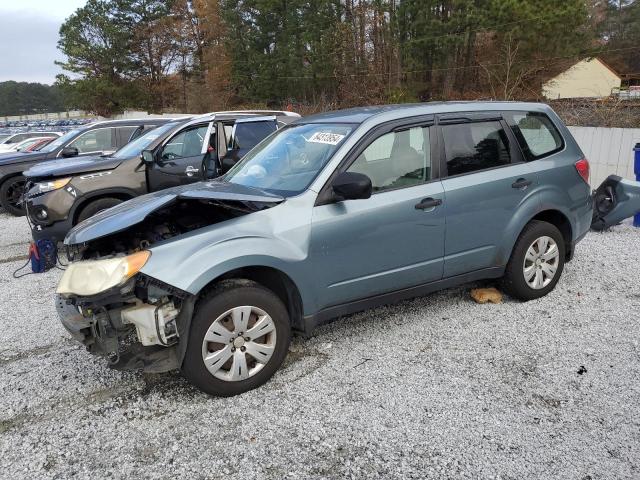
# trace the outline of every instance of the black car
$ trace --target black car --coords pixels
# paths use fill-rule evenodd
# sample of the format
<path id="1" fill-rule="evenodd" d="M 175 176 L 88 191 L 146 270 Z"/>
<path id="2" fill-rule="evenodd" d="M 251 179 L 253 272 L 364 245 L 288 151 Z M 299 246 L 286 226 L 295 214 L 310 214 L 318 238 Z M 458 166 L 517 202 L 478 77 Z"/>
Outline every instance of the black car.
<path id="1" fill-rule="evenodd" d="M 68 131 L 64 135 L 50 143 L 37 152 L 13 152 L 0 154 L 0 205 L 8 212 L 17 216 L 24 215 L 24 210 L 20 202 L 24 189 L 25 179 L 21 172 L 40 162 L 56 159 L 90 155 L 95 156 L 111 154 L 146 131 L 166 123 L 172 119 L 134 119 L 132 120 L 120 120 L 97 122 Z"/>

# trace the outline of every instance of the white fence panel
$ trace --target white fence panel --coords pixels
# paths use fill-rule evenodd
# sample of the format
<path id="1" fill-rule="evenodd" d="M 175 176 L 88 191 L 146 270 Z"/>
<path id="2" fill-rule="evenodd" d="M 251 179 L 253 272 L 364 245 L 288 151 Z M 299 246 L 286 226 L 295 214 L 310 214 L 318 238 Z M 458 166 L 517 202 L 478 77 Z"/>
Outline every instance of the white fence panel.
<path id="1" fill-rule="evenodd" d="M 640 129 L 607 128 L 597 127 L 568 127 L 574 137 L 590 163 L 591 169 L 591 176 L 590 181 L 591 185 L 594 189 L 612 173 L 629 179 L 635 179 L 634 168 L 634 146 L 640 142 Z"/>

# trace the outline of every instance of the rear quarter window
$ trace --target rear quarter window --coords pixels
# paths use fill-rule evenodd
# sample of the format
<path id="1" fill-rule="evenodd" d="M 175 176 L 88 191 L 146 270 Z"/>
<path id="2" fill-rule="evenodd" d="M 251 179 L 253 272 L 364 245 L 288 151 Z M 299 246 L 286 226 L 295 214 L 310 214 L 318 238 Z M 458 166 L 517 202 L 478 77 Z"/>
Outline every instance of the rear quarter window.
<path id="1" fill-rule="evenodd" d="M 564 146 L 564 142 L 562 137 L 556 127 L 548 116 L 542 113 L 536 112 L 509 112 L 504 115 L 507 119 L 524 153 L 527 160 L 535 160 L 552 154 L 561 150 Z"/>

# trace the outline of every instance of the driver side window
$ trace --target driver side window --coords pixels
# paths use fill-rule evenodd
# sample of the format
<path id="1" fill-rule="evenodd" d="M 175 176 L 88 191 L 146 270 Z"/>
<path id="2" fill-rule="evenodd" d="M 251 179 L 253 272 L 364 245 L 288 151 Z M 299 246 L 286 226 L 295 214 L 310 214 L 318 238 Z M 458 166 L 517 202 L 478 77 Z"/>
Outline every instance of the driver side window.
<path id="1" fill-rule="evenodd" d="M 431 172 L 430 139 L 428 127 L 416 127 L 405 130 L 387 133 L 379 137 L 371 143 L 347 170 L 367 175 L 371 180 L 374 192 L 414 186 L 430 180 Z"/>
<path id="2" fill-rule="evenodd" d="M 208 125 L 201 125 L 182 131 L 172 138 L 164 147 L 162 153 L 162 159 L 169 160 L 179 158 L 184 158 L 198 156 L 202 154 L 203 147 L 208 128 Z"/>

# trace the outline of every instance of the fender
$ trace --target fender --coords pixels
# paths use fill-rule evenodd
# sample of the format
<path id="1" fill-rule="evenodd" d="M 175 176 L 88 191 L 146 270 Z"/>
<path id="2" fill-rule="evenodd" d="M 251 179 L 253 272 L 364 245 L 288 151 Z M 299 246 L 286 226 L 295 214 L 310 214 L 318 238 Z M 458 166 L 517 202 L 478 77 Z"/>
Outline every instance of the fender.
<path id="1" fill-rule="evenodd" d="M 78 199 L 74 203 L 70 209 L 67 218 L 75 218 L 77 211 L 88 204 L 90 201 L 99 197 L 107 197 L 112 196 L 121 197 L 126 196 L 130 199 L 140 195 L 134 191 L 128 188 L 118 187 L 113 187 L 94 191 L 84 194 Z"/>
<path id="2" fill-rule="evenodd" d="M 556 211 L 563 215 L 569 223 L 571 228 L 570 243 L 577 241 L 582 230 L 589 230 L 584 224 L 584 218 L 590 218 L 590 212 L 587 208 L 580 212 L 575 209 L 573 211 L 564 205 L 571 205 L 571 199 L 567 193 L 551 185 L 545 185 L 537 188 L 535 192 L 523 202 L 505 229 L 504 239 L 499 249 L 496 260 L 496 265 L 506 265 L 510 258 L 512 251 L 519 236 L 526 225 L 539 214 L 546 211 Z"/>
<path id="3" fill-rule="evenodd" d="M 268 267 L 282 272 L 288 276 L 301 292 L 304 311 L 314 309 L 315 300 L 312 296 L 314 275 L 307 260 L 311 234 L 311 223 L 309 219 L 315 194 L 310 194 L 287 200 L 289 204 L 296 202 L 300 205 L 300 216 L 283 218 L 279 206 L 242 216 L 195 230 L 153 245 L 150 249 L 153 253 L 141 272 L 192 294 L 197 294 L 209 283 L 231 271 L 247 267 Z M 180 248 L 175 247 L 178 240 Z"/>
<path id="4" fill-rule="evenodd" d="M 171 241 L 163 245 L 158 244 L 150 249 L 153 254 L 141 271 L 150 276 L 194 295 L 198 295 L 202 289 L 217 279 L 234 270 L 252 267 L 268 267 L 286 274 L 296 286 L 300 293 L 304 312 L 314 311 L 315 299 L 307 292 L 314 292 L 311 283 L 312 277 L 301 267 L 307 257 L 306 249 L 272 237 L 262 237 L 248 234 L 214 242 L 193 251 L 184 244 L 184 238 L 181 244 L 182 248 L 177 252 Z"/>
<path id="5" fill-rule="evenodd" d="M 510 258 L 514 246 L 517 239 L 525 225 L 537 214 L 541 211 L 541 206 L 539 188 L 525 197 L 517 208 L 508 224 L 506 225 L 502 239 L 497 250 L 495 261 L 495 266 L 505 266 Z"/>

